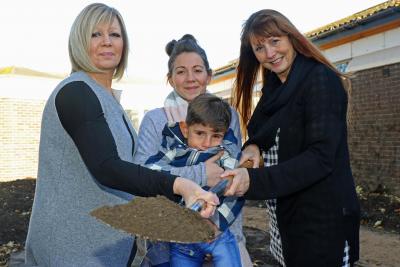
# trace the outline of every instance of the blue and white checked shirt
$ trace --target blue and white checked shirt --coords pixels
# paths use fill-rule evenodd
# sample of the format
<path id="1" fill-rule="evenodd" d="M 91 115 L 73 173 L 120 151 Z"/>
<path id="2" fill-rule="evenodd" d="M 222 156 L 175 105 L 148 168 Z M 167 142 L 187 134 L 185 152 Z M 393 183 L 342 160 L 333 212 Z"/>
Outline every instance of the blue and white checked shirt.
<path id="1" fill-rule="evenodd" d="M 189 147 L 186 143 L 179 126 L 179 123 L 167 123 L 162 132 L 163 136 L 161 146 L 159 152 L 147 159 L 144 166 L 156 170 L 170 173 L 171 167 L 181 167 L 195 165 L 205 161 L 219 152 L 219 151 L 224 150 L 224 154 L 219 161 L 218 164 L 225 169 L 232 169 L 237 167 L 241 154 L 238 145 L 238 141 L 230 128 L 228 130 L 224 137 L 222 144 L 216 147 L 212 147 L 204 151 L 202 151 Z M 220 197 L 220 205 L 217 210 L 218 211 L 211 219 L 221 231 L 225 231 L 234 221 L 244 205 L 244 199 L 235 197 Z"/>

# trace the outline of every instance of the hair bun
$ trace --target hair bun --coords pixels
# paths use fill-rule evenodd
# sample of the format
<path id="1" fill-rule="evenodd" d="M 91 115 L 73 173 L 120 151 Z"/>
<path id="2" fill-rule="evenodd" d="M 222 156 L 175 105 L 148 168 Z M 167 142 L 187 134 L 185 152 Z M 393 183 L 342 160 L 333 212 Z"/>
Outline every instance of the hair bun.
<path id="1" fill-rule="evenodd" d="M 174 38 L 173 40 L 172 40 L 169 42 L 167 44 L 165 48 L 165 50 L 168 56 L 171 56 L 173 50 L 177 42 Z"/>
<path id="2" fill-rule="evenodd" d="M 186 35 L 183 35 L 179 41 L 187 40 L 191 40 L 197 43 L 197 41 L 193 35 L 189 34 L 184 34 Z"/>

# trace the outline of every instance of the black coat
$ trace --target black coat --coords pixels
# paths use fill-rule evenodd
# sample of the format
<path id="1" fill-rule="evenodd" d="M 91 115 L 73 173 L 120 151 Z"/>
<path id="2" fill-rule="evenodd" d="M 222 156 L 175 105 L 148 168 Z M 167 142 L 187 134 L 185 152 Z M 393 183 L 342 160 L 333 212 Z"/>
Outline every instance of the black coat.
<path id="1" fill-rule="evenodd" d="M 347 108 L 347 96 L 339 77 L 330 69 L 324 65 L 304 57 L 299 54 L 296 58 L 286 81 L 282 84 L 274 73 L 268 74 L 266 87 L 249 123 L 249 139 L 245 145 L 253 143 L 266 151 L 273 145 L 277 129 L 280 127 L 278 159 L 279 164 L 268 168 L 248 169 L 250 177 L 250 188 L 245 195 L 246 199 L 264 199 L 277 198 L 277 219 L 282 241 L 284 257 L 287 267 L 316 266 L 342 266 L 344 252 L 345 240 L 349 242 L 351 263 L 359 259 L 359 205 L 350 166 L 347 138 L 346 116 Z"/>

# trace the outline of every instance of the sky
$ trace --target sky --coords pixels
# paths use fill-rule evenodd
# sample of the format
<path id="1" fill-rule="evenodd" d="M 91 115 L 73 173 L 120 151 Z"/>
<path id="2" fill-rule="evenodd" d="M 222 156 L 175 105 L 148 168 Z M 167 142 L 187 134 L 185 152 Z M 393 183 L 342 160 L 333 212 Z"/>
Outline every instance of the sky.
<path id="1" fill-rule="evenodd" d="M 220 67 L 238 57 L 240 33 L 243 22 L 254 12 L 265 8 L 276 9 L 288 17 L 297 27 L 302 32 L 307 32 L 385 1 L 379 0 L 336 0 L 332 1 L 314 0 L 292 1 L 247 0 L 239 1 L 213 0 L 191 1 L 168 0 L 152 1 L 123 0 L 102 2 L 118 9 L 124 18 L 128 32 L 130 44 L 129 67 L 127 73 L 129 77 L 156 80 L 163 79 L 167 70 L 167 62 L 168 58 L 164 51 L 165 44 L 172 39 L 178 39 L 187 32 L 193 34 L 206 51 L 212 68 Z M 76 0 L 52 1 L 41 0 L 29 1 L 14 0 L 2 3 L 0 21 L 3 37 L 0 43 L 0 67 L 12 65 L 28 67 L 42 71 L 65 73 L 69 71 L 70 66 L 68 57 L 67 46 L 69 31 L 74 19 L 83 7 L 95 1 Z"/>
<path id="2" fill-rule="evenodd" d="M 190 33 L 195 36 L 199 43 L 206 51 L 211 68 L 218 68 L 239 57 L 240 34 L 244 21 L 253 13 L 261 9 L 274 9 L 286 15 L 298 29 L 304 33 L 376 5 L 384 0 L 334 0 L 330 1 L 316 0 L 289 0 L 285 1 L 279 0 L 203 0 L 199 1 L 185 0 L 147 0 L 143 1 L 129 0 L 101 1 L 119 10 L 125 21 L 130 44 L 130 49 L 127 78 L 148 84 L 159 84 L 167 92 L 165 79 L 168 58 L 164 49 L 166 44 L 173 39 L 178 39 L 186 33 Z M 96 1 L 76 0 L 38 0 L 32 1 L 14 0 L 2 3 L 0 21 L 1 28 L 0 51 L 0 67 L 13 66 L 27 67 L 40 71 L 58 73 L 69 73 L 70 67 L 67 47 L 69 31 L 74 19 L 85 6 Z"/>

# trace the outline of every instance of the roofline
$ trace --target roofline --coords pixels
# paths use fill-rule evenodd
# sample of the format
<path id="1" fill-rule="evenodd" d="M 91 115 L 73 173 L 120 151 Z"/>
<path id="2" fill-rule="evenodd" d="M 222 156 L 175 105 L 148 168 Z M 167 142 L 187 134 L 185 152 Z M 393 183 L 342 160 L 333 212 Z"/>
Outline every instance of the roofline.
<path id="1" fill-rule="evenodd" d="M 328 32 L 325 32 L 310 38 L 309 39 L 316 45 L 323 49 L 331 48 L 344 43 L 352 41 L 385 31 L 396 28 L 400 26 L 400 5 L 399 7 L 387 9 L 363 19 L 357 20 L 354 21 L 345 25 L 342 25 Z"/>
<path id="2" fill-rule="evenodd" d="M 210 85 L 224 81 L 235 78 L 235 74 L 234 69 L 236 68 L 231 68 L 231 69 L 225 72 L 222 72 L 220 73 L 216 76 L 214 75 L 210 83 Z"/>
<path id="3" fill-rule="evenodd" d="M 386 13 L 387 11 L 392 12 L 397 12 L 400 6 L 400 0 L 390 0 L 351 15 L 344 18 L 328 24 L 320 27 L 304 34 L 308 39 L 313 40 L 319 36 L 323 35 L 324 36 L 328 34 L 333 34 L 338 30 L 344 28 L 352 27 L 356 26 L 373 18 L 377 19 L 381 16 L 377 16 L 381 13 Z"/>
<path id="4" fill-rule="evenodd" d="M 50 73 L 38 71 L 31 69 L 23 67 L 13 66 L 10 66 L 6 67 L 0 68 L 0 75 L 10 75 L 27 76 L 31 76 L 45 78 L 62 79 L 69 75 L 66 75 L 54 73 Z"/>
<path id="5" fill-rule="evenodd" d="M 236 59 L 229 62 L 229 63 L 221 67 L 217 68 L 213 70 L 213 75 L 214 77 L 225 73 L 231 71 L 233 69 L 235 69 L 238 62 L 238 59 Z"/>
<path id="6" fill-rule="evenodd" d="M 398 18 L 391 20 L 386 23 L 382 24 L 377 24 L 377 23 L 366 26 L 360 25 L 359 28 L 354 28 L 350 30 L 336 33 L 335 35 L 328 36 L 327 38 L 314 41 L 312 42 L 316 45 L 322 50 L 324 50 L 355 41 L 364 38 L 374 35 L 400 27 L 400 13 L 398 13 Z"/>

